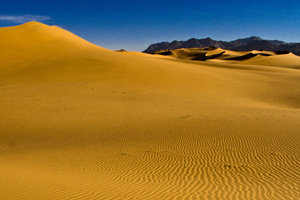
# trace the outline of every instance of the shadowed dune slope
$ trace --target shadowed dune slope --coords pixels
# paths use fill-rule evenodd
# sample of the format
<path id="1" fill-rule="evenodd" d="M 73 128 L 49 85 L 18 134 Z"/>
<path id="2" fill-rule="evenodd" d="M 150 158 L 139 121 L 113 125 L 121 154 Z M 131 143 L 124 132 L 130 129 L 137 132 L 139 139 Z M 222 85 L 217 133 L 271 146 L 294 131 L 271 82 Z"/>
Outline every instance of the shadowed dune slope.
<path id="1" fill-rule="evenodd" d="M 300 135 L 300 71 L 296 69 L 268 66 L 269 60 L 259 61 L 260 55 L 239 63 L 196 61 L 165 56 L 126 52 L 114 52 L 94 45 L 60 28 L 32 22 L 23 25 L 0 29 L 0 194 L 0 199 L 222 199 L 300 199 Z M 291 55 L 266 56 L 260 59 L 280 59 L 276 63 L 289 63 Z M 234 53 L 225 50 L 224 58 L 243 56 L 252 52 Z M 189 59 L 191 54 L 198 56 L 198 50 L 189 50 L 181 53 Z M 211 55 L 220 53 L 220 49 Z"/>

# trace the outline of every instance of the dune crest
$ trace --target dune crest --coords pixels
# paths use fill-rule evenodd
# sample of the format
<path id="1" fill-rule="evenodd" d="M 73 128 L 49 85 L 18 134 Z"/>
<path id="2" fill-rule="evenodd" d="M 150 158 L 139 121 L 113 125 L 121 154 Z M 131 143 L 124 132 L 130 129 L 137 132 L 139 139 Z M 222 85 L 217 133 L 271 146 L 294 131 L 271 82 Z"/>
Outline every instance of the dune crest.
<path id="1" fill-rule="evenodd" d="M 290 64 L 297 64 L 298 58 L 291 54 L 277 55 L 271 52 L 236 52 L 220 49 L 203 48 L 183 49 L 158 52 L 162 54 L 152 55 L 130 52 L 115 52 L 94 45 L 60 28 L 32 22 L 19 26 L 0 29 L 0 130 L 0 199 L 163 199 L 214 199 L 219 200 L 238 199 L 299 199 L 300 195 L 300 156 L 300 122 L 300 70 L 285 68 Z"/>

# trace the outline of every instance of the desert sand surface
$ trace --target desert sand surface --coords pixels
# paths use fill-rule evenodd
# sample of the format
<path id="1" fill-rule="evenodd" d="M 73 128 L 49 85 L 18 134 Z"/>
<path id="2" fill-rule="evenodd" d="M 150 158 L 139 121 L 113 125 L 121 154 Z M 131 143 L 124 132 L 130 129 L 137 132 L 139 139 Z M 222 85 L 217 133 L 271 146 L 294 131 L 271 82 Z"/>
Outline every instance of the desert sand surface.
<path id="1" fill-rule="evenodd" d="M 235 52 L 224 50 L 210 50 L 210 56 L 226 52 L 218 57 L 205 61 L 191 60 L 188 51 L 201 56 L 197 50 L 182 50 L 184 59 L 167 56 L 125 52 L 116 52 L 99 47 L 84 40 L 63 29 L 34 22 L 30 22 L 16 27 L 0 28 L 0 195 L 0 199 L 143 199 L 213 199 L 217 200 L 246 199 L 300 199 L 300 66 L 299 57 L 291 54 L 281 55 L 259 55 L 243 60 L 225 60 L 229 58 L 243 56 L 253 52 Z M 209 56 L 206 49 L 202 56 Z"/>

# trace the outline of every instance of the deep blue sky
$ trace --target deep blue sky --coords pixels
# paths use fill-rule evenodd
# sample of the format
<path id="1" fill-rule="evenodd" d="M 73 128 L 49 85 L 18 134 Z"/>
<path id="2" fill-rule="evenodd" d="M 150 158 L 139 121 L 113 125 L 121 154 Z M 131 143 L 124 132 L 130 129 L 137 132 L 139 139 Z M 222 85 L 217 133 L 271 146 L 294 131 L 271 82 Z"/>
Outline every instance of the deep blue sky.
<path id="1" fill-rule="evenodd" d="M 165 41 L 182 40 L 186 40 L 193 37 L 198 38 L 210 37 L 214 39 L 228 41 L 253 36 L 259 36 L 265 39 L 276 39 L 283 40 L 287 42 L 300 42 L 300 2 L 295 0 L 284 1 L 280 0 L 248 1 L 235 0 L 211 1 L 206 0 L 195 1 L 191 0 L 187 1 L 180 0 L 164 1 L 151 1 L 97 0 L 87 0 L 83 1 L 71 0 L 32 0 L 28 1 L 24 0 L 0 0 L 0 27 L 11 26 L 21 24 L 27 21 L 35 20 L 50 25 L 57 25 L 93 43 L 106 48 L 114 50 L 123 48 L 132 51 L 141 51 L 147 48 L 149 44 Z"/>

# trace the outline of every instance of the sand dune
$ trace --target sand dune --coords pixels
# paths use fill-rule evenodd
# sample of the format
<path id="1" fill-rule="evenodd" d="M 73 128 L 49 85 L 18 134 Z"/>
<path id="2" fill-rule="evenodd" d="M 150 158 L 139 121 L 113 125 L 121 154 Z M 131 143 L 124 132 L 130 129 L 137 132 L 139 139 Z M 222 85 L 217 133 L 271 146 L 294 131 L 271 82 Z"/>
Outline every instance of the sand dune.
<path id="1" fill-rule="evenodd" d="M 193 60 L 215 62 L 223 62 L 232 64 L 247 65 L 259 65 L 290 68 L 300 69 L 300 57 L 295 55 L 291 53 L 287 53 L 282 54 L 274 52 L 268 51 L 262 51 L 254 50 L 250 52 L 242 52 L 236 51 L 226 50 L 219 48 L 215 49 L 207 48 L 193 48 L 189 49 L 161 50 L 163 51 L 156 52 L 156 54 L 165 55 L 176 58 L 187 60 Z"/>
<path id="2" fill-rule="evenodd" d="M 252 52 L 233 52 L 225 50 L 219 62 L 209 61 L 192 61 L 190 58 L 202 55 L 209 56 L 219 54 L 221 50 L 200 50 L 195 49 L 171 51 L 173 57 L 126 52 L 114 52 L 94 45 L 60 28 L 32 22 L 20 26 L 0 29 L 0 169 L 0 199 L 264 199 L 300 199 L 300 134 L 300 72 L 297 68 L 298 57 L 290 54 L 265 56 L 261 55 L 242 61 L 229 61 L 224 59 L 246 55 Z M 180 56 L 187 59 L 173 59 Z"/>
<path id="3" fill-rule="evenodd" d="M 300 69 L 300 57 L 295 55 L 291 53 L 288 53 L 290 54 L 271 56 L 272 57 L 258 56 L 256 58 L 250 59 L 243 62 L 241 64 L 263 65 L 270 66 L 282 67 L 291 68 Z"/>

